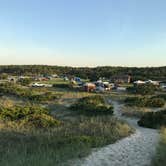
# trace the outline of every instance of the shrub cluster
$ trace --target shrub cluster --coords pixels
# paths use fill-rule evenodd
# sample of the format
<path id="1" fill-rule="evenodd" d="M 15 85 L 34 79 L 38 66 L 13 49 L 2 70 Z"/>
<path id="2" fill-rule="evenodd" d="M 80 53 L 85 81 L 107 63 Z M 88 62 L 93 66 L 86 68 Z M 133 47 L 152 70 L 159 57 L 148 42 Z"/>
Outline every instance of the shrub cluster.
<path id="1" fill-rule="evenodd" d="M 166 156 L 165 158 L 166 154 L 166 127 L 162 127 L 160 133 L 160 138 L 161 136 L 159 143 L 159 144 L 156 150 L 157 150 L 156 154 L 153 159 L 152 162 L 152 166 L 165 166 L 166 164 Z"/>
<path id="2" fill-rule="evenodd" d="M 71 160 L 72 162 L 74 157 L 75 159 L 79 158 L 84 157 L 91 152 L 91 148 L 104 146 L 115 142 L 116 141 L 133 133 L 133 129 L 129 125 L 110 116 L 104 116 L 92 117 L 82 116 L 81 119 L 79 118 L 71 123 L 66 121 L 66 122 L 51 129 L 45 130 L 31 130 L 30 133 L 25 133 L 23 135 L 21 131 L 13 130 L 16 132 L 8 132 L 0 133 L 1 161 L 2 165 L 10 165 L 15 166 L 26 165 L 37 166 L 35 165 L 46 166 L 55 165 L 59 166 L 66 165 L 66 166 L 71 165 Z"/>
<path id="3" fill-rule="evenodd" d="M 80 99 L 75 103 L 72 105 L 71 105 L 70 109 L 73 110 L 79 111 L 81 113 L 88 115 L 98 115 L 113 114 L 113 106 L 108 106 L 106 105 L 103 97 L 101 96 L 95 95 L 97 96 L 92 96 L 84 97 Z"/>
<path id="4" fill-rule="evenodd" d="M 51 92 L 47 92 L 43 94 L 39 94 L 29 95 L 28 98 L 29 100 L 34 101 L 39 101 L 40 102 L 45 101 L 49 101 L 57 99 L 57 96 L 53 95 Z"/>
<path id="5" fill-rule="evenodd" d="M 133 87 L 131 87 L 127 88 L 128 91 L 132 93 L 144 95 L 150 95 L 154 94 L 157 89 L 158 91 L 158 87 L 152 84 L 145 84 L 141 85 L 136 85 Z"/>
<path id="6" fill-rule="evenodd" d="M 52 92 L 47 92 L 43 94 L 42 93 L 38 94 L 35 94 L 37 93 L 33 91 L 25 88 L 21 88 L 18 86 L 17 86 L 10 84 L 1 84 L 0 87 L 0 91 L 2 94 L 6 94 L 13 95 L 18 97 L 25 98 L 32 101 L 37 101 L 41 102 L 42 101 L 46 101 L 53 100 L 58 98 L 58 96 L 51 93 Z"/>
<path id="7" fill-rule="evenodd" d="M 155 96 L 152 98 L 158 97 L 156 98 L 161 98 L 166 101 L 166 94 L 160 94 Z"/>
<path id="8" fill-rule="evenodd" d="M 68 89 L 72 87 L 70 85 L 65 83 L 60 83 L 62 84 L 53 84 L 53 87 L 56 88 L 61 88 Z"/>
<path id="9" fill-rule="evenodd" d="M 145 107 L 163 107 L 165 104 L 165 100 L 163 98 L 153 97 L 129 97 L 125 99 L 125 101 L 126 105 L 130 106 Z"/>
<path id="10" fill-rule="evenodd" d="M 30 105 L 22 107 L 18 106 L 12 107 L 10 108 L 0 107 L 0 119 L 6 121 L 13 121 L 17 122 L 22 125 L 30 127 L 30 126 L 39 128 L 48 127 L 52 127 L 59 123 L 59 121 L 58 121 L 49 115 L 49 111 L 47 109 L 37 106 L 31 105 L 29 106 Z"/>
<path id="11" fill-rule="evenodd" d="M 162 126 L 166 126 L 166 110 L 162 110 L 158 112 L 149 112 L 143 115 L 139 121 L 138 122 L 139 125 L 142 126 L 150 128 L 158 128 Z"/>
<path id="12" fill-rule="evenodd" d="M 28 85 L 33 81 L 32 78 L 22 78 L 17 81 L 17 82 L 24 86 L 27 86 Z"/>

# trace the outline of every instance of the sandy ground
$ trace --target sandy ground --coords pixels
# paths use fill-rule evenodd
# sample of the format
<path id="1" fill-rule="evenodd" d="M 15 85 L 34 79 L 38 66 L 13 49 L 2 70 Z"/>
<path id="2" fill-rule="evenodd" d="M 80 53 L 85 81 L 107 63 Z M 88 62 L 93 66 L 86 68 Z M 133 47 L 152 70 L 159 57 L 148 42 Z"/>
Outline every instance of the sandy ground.
<path id="1" fill-rule="evenodd" d="M 126 121 L 133 127 L 137 130 L 136 131 L 135 133 L 129 137 L 123 139 L 105 147 L 92 152 L 88 157 L 80 160 L 75 161 L 72 165 L 73 166 L 150 166 L 151 160 L 153 156 L 155 153 L 156 146 L 158 142 L 159 138 L 159 134 L 157 130 L 150 129 L 139 127 L 137 124 L 137 119 L 133 119 L 124 117 L 121 116 L 121 105 L 116 102 L 112 102 L 114 103 L 115 111 L 115 116 Z"/>

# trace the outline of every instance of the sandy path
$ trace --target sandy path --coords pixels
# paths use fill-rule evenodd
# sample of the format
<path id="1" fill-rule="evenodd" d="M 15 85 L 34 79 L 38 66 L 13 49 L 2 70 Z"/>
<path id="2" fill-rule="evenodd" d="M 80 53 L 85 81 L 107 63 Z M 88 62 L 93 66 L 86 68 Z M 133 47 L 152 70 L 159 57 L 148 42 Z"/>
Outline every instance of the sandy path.
<path id="1" fill-rule="evenodd" d="M 151 159 L 155 153 L 155 149 L 158 142 L 159 136 L 157 130 L 150 129 L 139 127 L 137 124 L 137 119 L 134 119 L 122 117 L 120 112 L 121 106 L 116 102 L 114 102 L 115 112 L 115 116 L 119 117 L 118 118 L 126 120 L 129 124 L 133 126 L 136 130 L 135 134 L 131 135 L 131 136 L 118 141 L 114 144 L 109 145 L 94 152 L 86 158 L 78 161 L 74 163 L 71 164 L 74 166 L 150 166 Z"/>

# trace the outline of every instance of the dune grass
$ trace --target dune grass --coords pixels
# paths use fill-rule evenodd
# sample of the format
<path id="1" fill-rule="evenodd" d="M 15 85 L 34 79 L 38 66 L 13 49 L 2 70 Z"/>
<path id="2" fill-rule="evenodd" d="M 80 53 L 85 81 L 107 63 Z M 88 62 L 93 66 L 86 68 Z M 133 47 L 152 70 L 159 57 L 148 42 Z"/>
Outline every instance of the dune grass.
<path id="1" fill-rule="evenodd" d="M 151 109 L 143 107 L 139 107 L 133 106 L 132 107 L 128 106 L 123 106 L 122 111 L 122 115 L 129 117 L 132 117 L 141 118 L 145 113 L 150 112 L 151 112 Z"/>
<path id="2" fill-rule="evenodd" d="M 162 128 L 161 131 L 161 139 L 159 145 L 157 149 L 157 153 L 153 161 L 152 160 L 152 165 L 155 166 L 165 166 L 166 164 L 166 127 L 164 128 Z"/>
<path id="3" fill-rule="evenodd" d="M 115 141 L 131 134 L 134 131 L 126 124 L 117 120 L 110 116 L 106 116 L 88 117 L 81 116 L 76 119 L 78 120 L 72 123 L 64 122 L 63 124 L 52 129 L 43 131 L 44 130 L 21 130 L 16 128 L 11 130 L 1 129 L 0 136 L 0 165 L 7 166 L 43 166 L 58 165 L 58 166 L 67 164 L 67 161 L 74 158 L 78 158 L 86 156 L 90 153 L 92 148 L 100 147 L 115 142 Z"/>

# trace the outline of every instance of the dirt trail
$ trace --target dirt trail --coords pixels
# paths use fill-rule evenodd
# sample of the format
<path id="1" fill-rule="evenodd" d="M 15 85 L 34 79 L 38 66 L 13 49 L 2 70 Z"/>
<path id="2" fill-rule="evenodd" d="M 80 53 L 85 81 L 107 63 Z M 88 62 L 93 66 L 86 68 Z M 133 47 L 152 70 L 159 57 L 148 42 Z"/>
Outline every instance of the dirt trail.
<path id="1" fill-rule="evenodd" d="M 118 104 L 117 102 L 113 102 L 115 110 L 115 116 L 119 118 L 119 119 L 123 119 L 125 120 L 132 126 L 136 129 L 136 132 L 132 135 L 128 137 L 107 146 L 91 153 L 88 157 L 78 161 L 77 161 L 71 165 L 76 166 L 150 166 L 151 160 L 153 156 L 155 153 L 155 149 L 159 139 L 159 135 L 157 130 L 150 129 L 139 127 L 137 124 L 137 119 L 133 119 L 124 117 L 121 116 L 120 110 L 122 105 Z"/>

